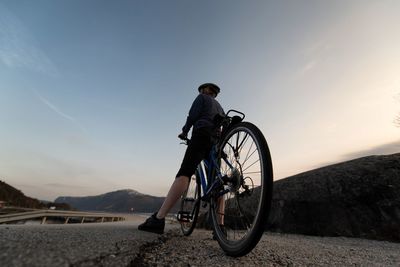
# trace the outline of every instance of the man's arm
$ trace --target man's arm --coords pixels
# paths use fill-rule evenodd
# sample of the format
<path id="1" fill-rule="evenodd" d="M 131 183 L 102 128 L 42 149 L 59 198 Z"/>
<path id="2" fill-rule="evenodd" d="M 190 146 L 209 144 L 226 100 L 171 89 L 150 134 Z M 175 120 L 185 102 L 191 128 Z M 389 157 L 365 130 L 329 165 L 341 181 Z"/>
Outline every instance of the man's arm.
<path id="1" fill-rule="evenodd" d="M 199 94 L 194 101 L 190 109 L 189 114 L 187 117 L 186 123 L 183 127 L 182 130 L 182 134 L 186 136 L 187 136 L 188 133 L 190 129 L 193 125 L 199 118 L 201 114 L 202 109 L 204 100 L 201 94 Z"/>

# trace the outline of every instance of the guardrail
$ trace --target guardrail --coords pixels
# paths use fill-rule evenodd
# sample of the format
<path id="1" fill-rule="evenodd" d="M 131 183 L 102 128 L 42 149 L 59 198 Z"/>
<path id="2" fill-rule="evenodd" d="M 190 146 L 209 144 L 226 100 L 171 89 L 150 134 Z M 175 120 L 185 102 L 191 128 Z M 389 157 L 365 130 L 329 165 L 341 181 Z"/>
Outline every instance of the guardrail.
<path id="1" fill-rule="evenodd" d="M 0 215 L 0 224 L 13 222 L 30 220 L 35 219 L 42 219 L 40 224 L 46 224 L 47 218 L 52 217 L 64 218 L 64 224 L 68 224 L 71 219 L 78 219 L 81 223 L 85 223 L 85 219 L 88 220 L 92 220 L 94 219 L 99 222 L 109 222 L 120 221 L 125 220 L 125 218 L 116 214 L 105 213 L 89 212 L 70 211 L 52 210 L 35 210 L 23 212 L 13 213 L 2 215 Z"/>

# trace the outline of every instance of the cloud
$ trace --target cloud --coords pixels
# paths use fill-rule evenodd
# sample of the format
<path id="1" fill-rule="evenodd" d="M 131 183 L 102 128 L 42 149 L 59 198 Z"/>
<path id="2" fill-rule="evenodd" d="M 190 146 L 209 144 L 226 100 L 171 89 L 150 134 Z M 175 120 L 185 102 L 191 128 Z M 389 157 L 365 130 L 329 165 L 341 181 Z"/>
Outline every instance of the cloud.
<path id="1" fill-rule="evenodd" d="M 305 58 L 303 64 L 298 69 L 297 74 L 296 72 L 296 77 L 301 77 L 305 75 L 316 67 L 330 50 L 331 46 L 327 41 L 323 40 L 320 40 L 313 43 L 312 43 L 304 49 L 302 54 Z"/>
<path id="2" fill-rule="evenodd" d="M 70 184 L 60 183 L 50 183 L 43 185 L 47 187 L 55 188 L 59 189 L 60 188 L 65 189 L 80 190 L 85 189 L 89 189 L 90 187 L 91 186 L 86 186 Z"/>
<path id="3" fill-rule="evenodd" d="M 47 106 L 52 110 L 62 117 L 63 117 L 68 120 L 69 120 L 74 123 L 76 123 L 76 119 L 71 116 L 68 115 L 63 112 L 53 104 L 41 95 L 34 89 L 31 90 L 35 93 L 35 94 L 41 101 L 43 103 Z"/>
<path id="4" fill-rule="evenodd" d="M 0 3 L 0 62 L 10 68 L 25 68 L 53 76 L 57 76 L 59 74 L 54 64 L 38 46 L 33 36 L 20 20 L 3 5 Z"/>
<path id="5" fill-rule="evenodd" d="M 37 90 L 33 89 L 30 90 L 37 96 L 37 97 L 40 101 L 57 114 L 63 118 L 68 120 L 70 121 L 78 127 L 86 134 L 87 134 L 87 132 L 80 124 L 75 118 L 63 112 L 56 106 L 47 99 L 40 94 Z"/>
<path id="6" fill-rule="evenodd" d="M 320 168 L 326 166 L 355 159 L 368 156 L 377 155 L 388 155 L 393 154 L 400 153 L 400 140 L 396 141 L 384 144 L 367 149 L 344 154 L 338 157 L 338 159 L 334 161 L 329 161 L 310 166 L 308 169 L 311 169 L 309 170 Z"/>
<path id="7" fill-rule="evenodd" d="M 313 61 L 310 61 L 301 68 L 300 69 L 297 76 L 301 77 L 302 76 L 303 76 L 308 72 L 314 68 L 316 66 L 317 62 L 316 60 L 311 60 Z"/>
<path id="8" fill-rule="evenodd" d="M 350 153 L 343 155 L 342 158 L 344 160 L 349 160 L 366 156 L 375 155 L 387 155 L 391 154 L 400 153 L 400 140 L 397 141 L 373 147 L 369 149 L 364 150 Z"/>

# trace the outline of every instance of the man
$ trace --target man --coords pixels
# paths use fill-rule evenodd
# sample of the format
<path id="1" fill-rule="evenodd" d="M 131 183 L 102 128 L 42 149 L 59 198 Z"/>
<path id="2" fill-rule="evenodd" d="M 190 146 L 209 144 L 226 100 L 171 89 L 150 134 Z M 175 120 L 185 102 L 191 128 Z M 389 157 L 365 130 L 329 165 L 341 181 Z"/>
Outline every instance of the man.
<path id="1" fill-rule="evenodd" d="M 178 137 L 182 139 L 186 138 L 189 131 L 193 126 L 191 141 L 188 146 L 180 168 L 164 202 L 158 212 L 155 213 L 137 228 L 141 230 L 161 234 L 164 232 L 165 222 L 165 217 L 170 210 L 180 198 L 188 186 L 190 177 L 195 173 L 197 166 L 203 158 L 207 157 L 213 145 L 213 140 L 219 129 L 215 119 L 216 115 L 224 116 L 224 112 L 222 107 L 215 99 L 220 92 L 220 88 L 216 85 L 212 83 L 205 83 L 198 88 L 199 94 L 194 101 L 191 107 L 187 118 L 186 123 L 182 129 L 182 133 Z"/>

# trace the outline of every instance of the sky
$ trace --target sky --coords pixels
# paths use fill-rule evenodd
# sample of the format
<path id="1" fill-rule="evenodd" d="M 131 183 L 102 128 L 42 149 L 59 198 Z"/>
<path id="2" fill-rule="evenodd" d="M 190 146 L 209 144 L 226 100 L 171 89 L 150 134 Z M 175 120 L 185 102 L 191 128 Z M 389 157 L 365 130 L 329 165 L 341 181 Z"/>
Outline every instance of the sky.
<path id="1" fill-rule="evenodd" d="M 275 180 L 326 165 L 368 155 L 400 153 L 400 129 L 394 122 L 400 110 L 400 0 L 348 0 L 328 1 L 306 0 L 261 1 L 227 0 L 116 1 L 96 0 L 0 0 L 0 179 L 23 191 L 26 195 L 44 200 L 53 200 L 59 196 L 82 196 L 95 195 L 121 189 L 133 189 L 146 194 L 165 196 L 179 168 L 185 149 L 177 139 L 200 84 L 210 81 L 219 84 L 222 92 L 217 98 L 225 110 L 236 109 L 246 113 L 246 119 L 259 127 L 266 137 L 272 156 Z"/>

